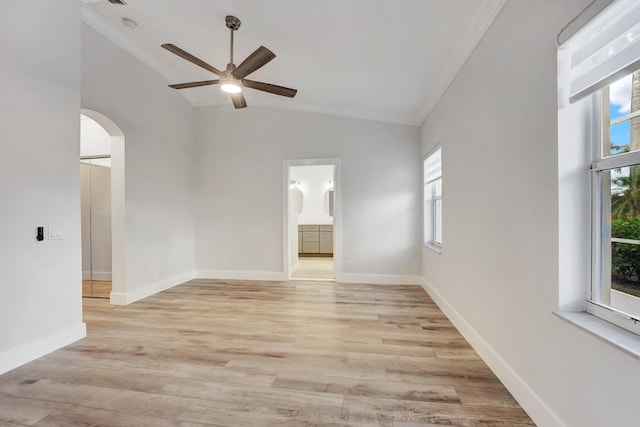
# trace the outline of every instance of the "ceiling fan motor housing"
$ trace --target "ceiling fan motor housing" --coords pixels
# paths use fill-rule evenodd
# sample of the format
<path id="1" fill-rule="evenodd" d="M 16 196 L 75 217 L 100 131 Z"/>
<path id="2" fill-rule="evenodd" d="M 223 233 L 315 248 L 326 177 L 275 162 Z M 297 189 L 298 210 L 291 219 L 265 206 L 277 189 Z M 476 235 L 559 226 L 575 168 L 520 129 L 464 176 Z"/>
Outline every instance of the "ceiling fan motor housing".
<path id="1" fill-rule="evenodd" d="M 226 25 L 228 28 L 234 31 L 238 30 L 240 28 L 241 22 L 237 17 L 229 15 L 227 15 L 225 19 Z"/>

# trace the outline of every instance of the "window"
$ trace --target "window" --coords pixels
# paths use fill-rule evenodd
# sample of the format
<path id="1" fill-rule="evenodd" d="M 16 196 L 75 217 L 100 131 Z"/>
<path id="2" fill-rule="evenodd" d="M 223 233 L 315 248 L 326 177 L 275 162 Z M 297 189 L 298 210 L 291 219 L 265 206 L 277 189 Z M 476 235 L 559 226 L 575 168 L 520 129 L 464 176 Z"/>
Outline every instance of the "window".
<path id="1" fill-rule="evenodd" d="M 560 107 L 568 101 L 586 107 L 583 111 L 590 111 L 591 129 L 589 136 L 583 136 L 585 147 L 590 146 L 591 155 L 588 175 L 591 207 L 590 213 L 591 243 L 591 275 L 586 307 L 588 312 L 640 335 L 640 3 L 636 0 L 618 0 L 612 2 L 581 28 L 559 49 Z M 576 134 L 584 135 L 581 129 L 574 128 Z"/>
<path id="2" fill-rule="evenodd" d="M 441 159 L 441 148 L 437 147 L 425 157 L 424 162 L 424 243 L 424 245 L 438 252 L 441 252 L 442 240 L 442 194 Z"/>
<path id="3" fill-rule="evenodd" d="M 589 311 L 618 323 L 628 323 L 629 329 L 636 329 L 633 324 L 640 318 L 640 70 L 618 80 L 594 95 L 593 122 L 602 124 L 593 139 L 592 188 L 592 247 L 593 261 Z"/>

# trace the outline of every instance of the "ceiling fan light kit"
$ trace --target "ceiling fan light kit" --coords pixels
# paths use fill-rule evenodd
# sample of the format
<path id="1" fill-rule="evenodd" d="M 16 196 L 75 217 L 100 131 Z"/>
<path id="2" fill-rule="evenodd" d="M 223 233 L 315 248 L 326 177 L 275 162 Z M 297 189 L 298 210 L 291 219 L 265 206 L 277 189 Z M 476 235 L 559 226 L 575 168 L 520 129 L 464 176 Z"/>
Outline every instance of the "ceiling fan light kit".
<path id="1" fill-rule="evenodd" d="M 169 43 L 161 45 L 163 48 L 204 69 L 217 75 L 221 79 L 192 82 L 168 85 L 175 89 L 181 89 L 220 84 L 221 90 L 232 95 L 231 99 L 235 108 L 243 108 L 247 106 L 243 93 L 243 88 L 249 88 L 287 97 L 293 98 L 298 90 L 285 87 L 244 79 L 250 74 L 259 69 L 275 58 L 275 54 L 262 45 L 236 67 L 233 57 L 234 39 L 234 32 L 240 28 L 241 22 L 238 18 L 228 15 L 225 19 L 226 26 L 230 29 L 230 60 L 224 72 L 217 69 L 209 64 L 174 45 Z"/>
<path id="2" fill-rule="evenodd" d="M 240 82 L 234 80 L 228 79 L 230 80 L 222 80 L 220 84 L 221 84 L 221 90 L 227 93 L 239 93 L 242 91 L 242 87 Z"/>

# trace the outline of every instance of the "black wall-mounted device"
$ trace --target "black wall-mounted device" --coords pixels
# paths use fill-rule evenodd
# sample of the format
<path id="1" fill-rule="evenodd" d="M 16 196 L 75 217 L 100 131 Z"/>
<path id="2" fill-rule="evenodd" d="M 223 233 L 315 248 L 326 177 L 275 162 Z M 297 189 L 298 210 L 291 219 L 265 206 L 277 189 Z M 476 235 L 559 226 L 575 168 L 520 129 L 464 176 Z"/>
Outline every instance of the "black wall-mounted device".
<path id="1" fill-rule="evenodd" d="M 38 227 L 37 228 L 37 238 L 36 236 L 37 241 L 43 241 L 44 239 L 44 227 L 40 226 Z"/>

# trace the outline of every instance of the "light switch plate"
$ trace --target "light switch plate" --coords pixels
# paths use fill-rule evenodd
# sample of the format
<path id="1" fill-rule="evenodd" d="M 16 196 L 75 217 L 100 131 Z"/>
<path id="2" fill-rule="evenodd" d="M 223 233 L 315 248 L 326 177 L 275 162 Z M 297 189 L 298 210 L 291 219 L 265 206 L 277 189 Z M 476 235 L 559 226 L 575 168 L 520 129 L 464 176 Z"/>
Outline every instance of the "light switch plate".
<path id="1" fill-rule="evenodd" d="M 62 229 L 61 227 L 55 227 L 51 226 L 53 227 L 49 227 L 49 240 L 58 240 L 63 238 L 63 234 Z"/>

